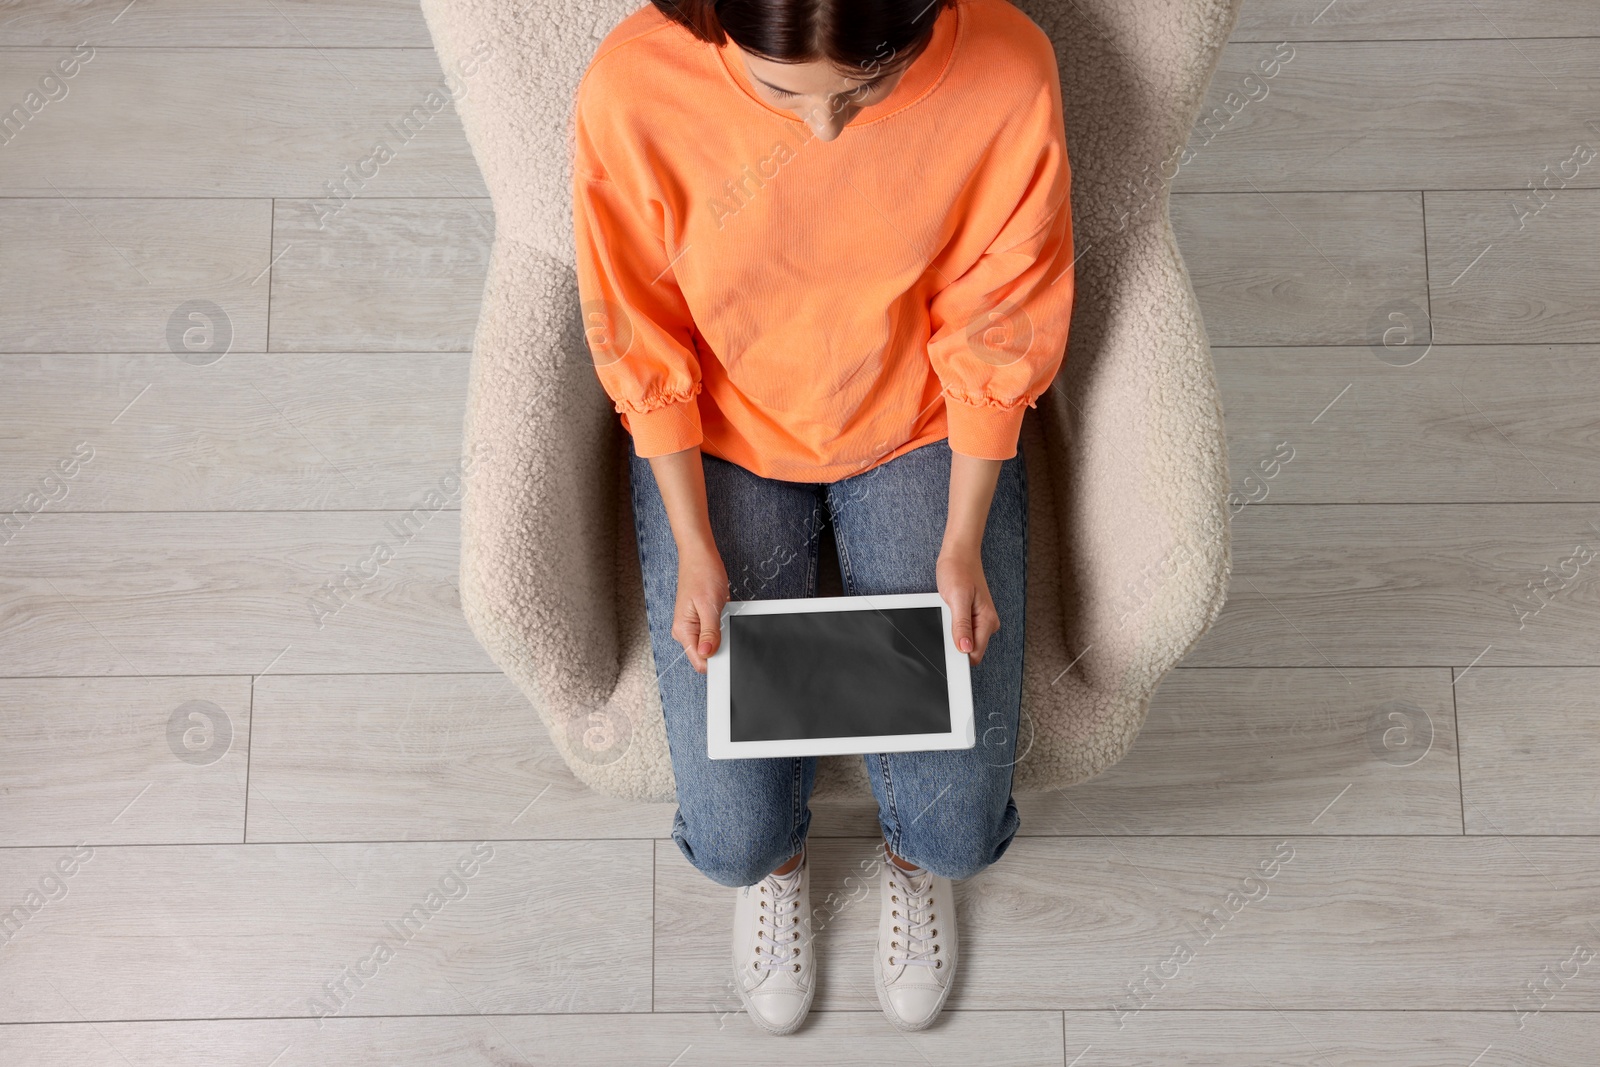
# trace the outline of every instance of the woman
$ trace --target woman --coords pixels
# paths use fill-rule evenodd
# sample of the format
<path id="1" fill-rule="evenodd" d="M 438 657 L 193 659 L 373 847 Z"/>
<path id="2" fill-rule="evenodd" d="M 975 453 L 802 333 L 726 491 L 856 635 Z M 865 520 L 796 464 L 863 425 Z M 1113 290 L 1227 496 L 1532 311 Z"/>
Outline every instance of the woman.
<path id="1" fill-rule="evenodd" d="M 1027 504 L 1019 435 L 1023 414 L 1049 386 L 1063 359 L 1074 290 L 1068 164 L 1053 44 L 1006 0 L 656 0 L 627 18 L 603 40 L 578 89 L 573 187 L 578 280 L 595 371 L 629 434 L 632 498 L 650 629 L 677 790 L 673 837 L 685 857 L 715 882 L 736 888 L 732 962 L 740 998 L 759 1027 L 786 1034 L 802 1024 L 816 989 L 806 843 L 816 759 L 707 759 L 705 661 L 718 648 L 720 612 L 729 600 L 816 596 L 819 534 L 831 524 L 847 595 L 937 591 L 953 611 L 953 640 L 969 654 L 980 742 L 974 749 L 866 756 L 885 844 L 874 980 L 884 1012 L 902 1030 L 928 1026 L 946 1002 L 958 956 L 951 881 L 974 875 L 1004 854 L 1020 824 L 1011 793 L 1022 674 Z"/>

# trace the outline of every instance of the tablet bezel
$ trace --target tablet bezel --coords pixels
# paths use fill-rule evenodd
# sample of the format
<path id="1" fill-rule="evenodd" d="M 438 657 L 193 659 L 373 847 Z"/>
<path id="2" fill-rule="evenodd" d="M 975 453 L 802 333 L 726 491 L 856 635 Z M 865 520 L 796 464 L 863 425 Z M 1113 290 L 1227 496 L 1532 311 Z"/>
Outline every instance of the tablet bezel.
<path id="1" fill-rule="evenodd" d="M 952 612 L 938 592 L 729 601 L 722 612 L 720 648 L 707 659 L 707 732 L 709 759 L 764 758 L 827 755 L 856 755 L 886 752 L 965 749 L 975 747 L 975 719 L 972 699 L 969 655 L 956 648 L 952 634 Z M 786 740 L 736 741 L 731 740 L 731 656 L 733 652 L 731 617 L 735 615 L 864 610 L 936 606 L 940 608 L 947 683 L 952 729 L 946 732 Z"/>

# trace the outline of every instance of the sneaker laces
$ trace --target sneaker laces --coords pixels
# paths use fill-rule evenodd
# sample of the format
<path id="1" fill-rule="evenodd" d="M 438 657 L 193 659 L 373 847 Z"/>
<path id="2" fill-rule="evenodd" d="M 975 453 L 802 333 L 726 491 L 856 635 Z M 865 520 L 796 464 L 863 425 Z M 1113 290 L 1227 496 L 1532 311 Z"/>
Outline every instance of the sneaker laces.
<path id="1" fill-rule="evenodd" d="M 900 964 L 939 968 L 943 963 L 934 957 L 940 946 L 933 941 L 939 932 L 933 924 L 938 917 L 932 910 L 934 904 L 933 891 L 934 875 L 929 869 L 921 868 L 914 872 L 906 871 L 893 861 L 888 859 L 891 889 L 904 894 L 896 901 L 901 907 L 891 909 L 891 917 L 896 920 L 892 930 L 905 940 L 891 940 L 891 948 L 904 949 L 897 959 Z M 896 965 L 897 955 L 890 955 L 890 966 Z"/>
<path id="2" fill-rule="evenodd" d="M 757 894 L 761 898 L 758 910 L 758 944 L 753 968 L 758 971 L 791 968 L 798 972 L 799 941 L 800 937 L 799 914 L 801 874 L 806 861 L 802 858 L 801 863 L 787 875 L 769 875 L 758 885 Z"/>

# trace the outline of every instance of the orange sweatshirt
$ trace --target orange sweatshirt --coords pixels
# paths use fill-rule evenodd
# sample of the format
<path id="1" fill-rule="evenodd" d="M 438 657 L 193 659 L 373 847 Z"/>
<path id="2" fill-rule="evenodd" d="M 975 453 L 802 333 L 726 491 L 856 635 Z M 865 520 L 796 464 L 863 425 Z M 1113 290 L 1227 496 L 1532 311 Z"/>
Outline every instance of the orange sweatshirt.
<path id="1" fill-rule="evenodd" d="M 1054 48 L 1045 33 L 1007 0 L 960 0 L 939 15 L 931 42 L 887 98 L 860 111 L 831 143 L 816 139 L 805 121 L 760 99 L 749 86 L 736 46 L 703 43 L 648 4 L 625 19 L 602 41 L 579 86 L 575 113 L 573 193 L 577 275 L 588 342 L 599 378 L 642 458 L 664 455 L 694 446 L 770 479 L 834 482 L 946 437 L 956 453 L 995 460 L 1015 456 L 1024 411 L 1049 387 L 1063 360 L 1074 293 L 1069 169 Z"/>

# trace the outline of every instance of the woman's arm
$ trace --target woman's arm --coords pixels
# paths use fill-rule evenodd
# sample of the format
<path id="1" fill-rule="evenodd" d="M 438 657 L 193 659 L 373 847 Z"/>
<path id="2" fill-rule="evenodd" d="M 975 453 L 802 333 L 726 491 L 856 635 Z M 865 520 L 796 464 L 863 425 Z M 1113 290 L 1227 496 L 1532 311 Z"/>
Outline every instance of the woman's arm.
<path id="1" fill-rule="evenodd" d="M 981 561 L 981 544 L 1002 461 L 977 458 L 953 452 L 946 529 L 936 569 L 938 591 L 951 609 L 953 618 L 952 635 L 958 648 L 969 653 L 972 664 L 980 663 L 990 637 L 1000 628 L 999 618 L 988 589 Z"/>
<path id="2" fill-rule="evenodd" d="M 710 526 L 701 450 L 698 445 L 649 459 L 669 520 L 678 551 L 679 569 L 672 636 L 682 645 L 696 672 L 706 672 L 706 657 L 714 653 L 720 644 L 720 615 L 729 598 L 729 581 Z"/>

